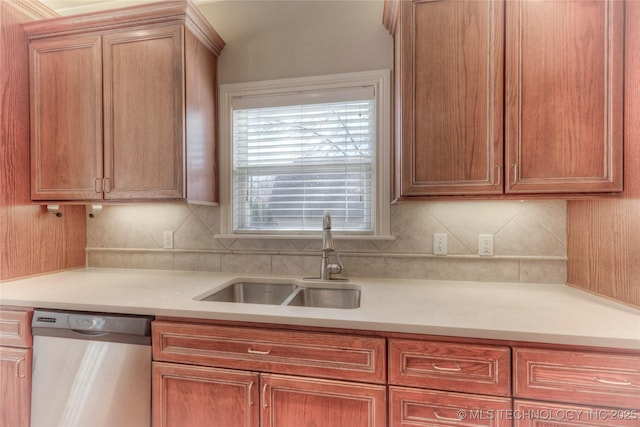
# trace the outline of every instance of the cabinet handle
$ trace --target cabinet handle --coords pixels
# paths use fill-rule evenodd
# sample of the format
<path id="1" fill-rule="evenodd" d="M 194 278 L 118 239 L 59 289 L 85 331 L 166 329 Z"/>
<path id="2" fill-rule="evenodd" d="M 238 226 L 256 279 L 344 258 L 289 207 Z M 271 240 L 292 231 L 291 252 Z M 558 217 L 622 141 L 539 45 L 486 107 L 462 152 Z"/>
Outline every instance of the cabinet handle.
<path id="1" fill-rule="evenodd" d="M 458 364 L 456 364 L 456 366 L 452 368 L 438 366 L 436 363 L 433 363 L 432 365 L 435 370 L 441 371 L 458 372 L 462 370 L 462 367 Z"/>
<path id="2" fill-rule="evenodd" d="M 253 350 L 252 348 L 248 348 L 247 352 L 251 354 L 264 355 L 269 355 L 271 351 L 271 349 L 265 350 L 267 351 Z"/>
<path id="3" fill-rule="evenodd" d="M 268 408 L 267 393 L 267 389 L 268 385 L 266 382 L 263 387 L 262 394 L 263 408 L 266 409 Z"/>
<path id="4" fill-rule="evenodd" d="M 19 378 L 24 378 L 27 376 L 23 373 L 21 373 L 21 371 L 20 367 L 22 362 L 26 360 L 25 359 L 24 357 L 16 361 L 15 365 L 16 371 L 16 377 Z"/>
<path id="5" fill-rule="evenodd" d="M 513 164 L 512 166 L 513 172 L 513 178 L 512 185 L 514 185 L 517 183 L 518 177 L 518 166 L 517 164 Z"/>
<path id="6" fill-rule="evenodd" d="M 613 380 L 609 380 L 597 377 L 594 377 L 594 380 L 599 383 L 611 385 L 616 385 L 627 386 L 632 384 L 631 381 L 627 380 L 619 381 Z"/>
<path id="7" fill-rule="evenodd" d="M 106 177 L 105 179 L 104 177 L 104 191 L 105 193 L 109 193 L 111 191 L 111 187 L 110 178 Z"/>
<path id="8" fill-rule="evenodd" d="M 249 406 L 253 406 L 254 404 L 254 402 L 252 398 L 252 390 L 254 382 L 252 381 L 251 381 L 248 387 L 248 402 Z"/>
<path id="9" fill-rule="evenodd" d="M 497 165 L 496 168 L 497 177 L 495 186 L 500 186 L 501 184 L 502 173 L 501 172 L 501 166 L 499 165 Z"/>
<path id="10" fill-rule="evenodd" d="M 437 419 L 442 420 L 448 421 L 459 422 L 461 421 L 460 418 L 452 418 L 439 415 L 437 410 L 434 410 L 434 415 Z"/>
<path id="11" fill-rule="evenodd" d="M 96 193 L 102 193 L 103 191 L 103 180 L 100 178 L 95 178 L 94 181 L 94 188 Z"/>

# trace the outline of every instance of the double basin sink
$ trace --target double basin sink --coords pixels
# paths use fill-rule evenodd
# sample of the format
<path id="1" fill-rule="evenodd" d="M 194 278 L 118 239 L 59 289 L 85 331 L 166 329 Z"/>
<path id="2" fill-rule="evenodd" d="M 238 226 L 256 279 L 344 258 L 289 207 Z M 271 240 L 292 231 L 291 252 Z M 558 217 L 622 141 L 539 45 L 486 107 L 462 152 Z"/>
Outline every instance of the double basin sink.
<path id="1" fill-rule="evenodd" d="M 300 286 L 294 283 L 273 283 L 253 281 L 236 281 L 213 293 L 196 299 L 203 301 L 211 301 L 291 306 L 350 309 L 358 308 L 360 304 L 360 289 L 340 287 L 330 287 Z"/>

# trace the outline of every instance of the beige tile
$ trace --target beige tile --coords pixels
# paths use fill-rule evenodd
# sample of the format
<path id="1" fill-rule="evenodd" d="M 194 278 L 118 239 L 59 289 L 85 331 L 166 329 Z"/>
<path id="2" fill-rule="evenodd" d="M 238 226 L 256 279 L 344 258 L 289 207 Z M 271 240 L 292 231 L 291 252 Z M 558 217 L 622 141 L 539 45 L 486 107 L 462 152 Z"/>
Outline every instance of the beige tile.
<path id="1" fill-rule="evenodd" d="M 151 269 L 169 270 L 173 269 L 173 253 L 171 252 L 163 253 L 165 252 L 132 252 L 129 257 L 130 261 L 130 268 Z"/>
<path id="2" fill-rule="evenodd" d="M 271 255 L 264 255 L 254 254 L 250 255 L 242 254 L 223 254 L 221 257 L 221 271 L 226 272 L 257 274 L 270 274 L 272 257 Z"/>
<path id="3" fill-rule="evenodd" d="M 348 277 L 385 277 L 386 273 L 386 263 L 384 258 L 379 256 L 369 257 L 347 256 L 343 256 L 342 259 L 344 266 L 344 270 L 343 274 Z"/>
<path id="4" fill-rule="evenodd" d="M 102 212 L 94 218 L 87 221 L 87 235 L 98 247 L 105 248 L 160 248 L 150 235 L 136 220 L 131 214 L 131 206 L 104 206 Z"/>
<path id="5" fill-rule="evenodd" d="M 299 250 L 293 245 L 291 241 L 286 239 L 255 239 L 239 238 L 232 244 L 231 249 L 236 250 L 258 250 L 263 251 L 271 250 L 276 251 L 280 250 L 289 251 L 295 251 Z"/>
<path id="6" fill-rule="evenodd" d="M 520 274 L 519 281 L 529 283 L 541 283 L 562 284 L 566 283 L 566 261 L 520 261 Z"/>
<path id="7" fill-rule="evenodd" d="M 174 254 L 174 269 L 177 270 L 204 271 L 211 271 L 218 272 L 221 268 L 221 254 L 203 253 L 182 253 L 178 252 Z"/>
<path id="8" fill-rule="evenodd" d="M 495 234 L 513 219 L 526 205 L 518 201 L 461 201 L 457 202 L 434 202 L 429 206 L 429 211 L 446 230 L 463 244 L 468 253 L 477 253 L 478 234 Z"/>
<path id="9" fill-rule="evenodd" d="M 449 262 L 444 258 L 438 258 L 434 257 L 426 258 L 419 257 L 401 258 L 386 258 L 386 277 L 397 278 L 415 279 L 436 280 L 447 280 L 451 273 L 451 267 Z"/>
<path id="10" fill-rule="evenodd" d="M 561 241 L 538 222 L 534 220 L 529 216 L 524 215 L 517 217 L 494 236 L 494 254 L 499 255 L 532 256 L 566 256 L 566 243 Z"/>
<path id="11" fill-rule="evenodd" d="M 129 268 L 129 252 L 101 251 L 87 251 L 87 267 L 114 268 Z"/>
<path id="12" fill-rule="evenodd" d="M 220 234 L 220 208 L 216 206 L 198 205 L 200 206 L 191 206 L 195 215 L 199 218 L 202 223 L 209 229 L 212 234 Z"/>
<path id="13" fill-rule="evenodd" d="M 489 282 L 517 282 L 519 278 L 519 261 L 487 259 L 451 259 L 451 271 L 450 280 Z"/>
<path id="14" fill-rule="evenodd" d="M 320 272 L 321 258 L 318 256 L 303 255 L 299 256 L 291 255 L 273 255 L 272 260 L 272 274 L 292 275 L 306 277 L 319 276 Z"/>
<path id="15" fill-rule="evenodd" d="M 144 229 L 152 238 L 156 243 L 158 247 L 162 247 L 164 238 L 163 237 L 164 231 L 175 231 L 183 224 L 192 213 L 185 203 L 154 203 L 150 204 L 143 204 L 132 206 L 127 206 L 126 211 L 127 215 Z"/>
<path id="16" fill-rule="evenodd" d="M 536 222 L 546 229 L 561 242 L 566 245 L 567 215 L 567 202 L 563 200 L 556 201 L 542 201 L 529 203 L 527 207 L 518 215 L 526 219 L 528 223 L 532 223 Z"/>
<path id="17" fill-rule="evenodd" d="M 178 249 L 224 249 L 223 245 L 217 240 L 211 232 L 200 220 L 197 216 L 191 215 L 174 234 L 174 247 Z"/>

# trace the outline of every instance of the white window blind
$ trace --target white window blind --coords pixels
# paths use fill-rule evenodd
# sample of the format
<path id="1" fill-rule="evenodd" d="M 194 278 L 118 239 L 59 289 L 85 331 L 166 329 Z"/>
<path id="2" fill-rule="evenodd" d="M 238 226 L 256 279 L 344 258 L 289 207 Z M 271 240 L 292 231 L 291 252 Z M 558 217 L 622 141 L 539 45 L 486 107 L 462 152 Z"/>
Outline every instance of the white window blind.
<path id="1" fill-rule="evenodd" d="M 270 98 L 240 99 L 232 107 L 232 215 L 234 232 L 317 231 L 321 229 L 323 212 L 327 210 L 331 213 L 333 230 L 353 232 L 373 233 L 375 220 L 376 108 L 373 89 L 369 87 L 341 93 L 305 93 Z"/>

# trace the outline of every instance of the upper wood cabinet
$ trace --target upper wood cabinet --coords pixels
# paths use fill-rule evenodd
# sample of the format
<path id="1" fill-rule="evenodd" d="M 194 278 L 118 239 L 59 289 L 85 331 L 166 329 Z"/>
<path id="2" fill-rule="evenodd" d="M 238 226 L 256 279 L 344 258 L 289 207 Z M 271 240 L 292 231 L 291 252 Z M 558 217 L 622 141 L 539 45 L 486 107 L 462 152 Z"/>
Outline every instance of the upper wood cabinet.
<path id="1" fill-rule="evenodd" d="M 395 55 L 396 198 L 443 195 L 556 194 L 622 192 L 623 110 L 623 60 L 624 2 L 614 0 L 556 1 L 406 1 L 390 0 L 385 3 L 384 23 L 394 35 Z"/>
<path id="2" fill-rule="evenodd" d="M 217 57 L 225 44 L 191 3 L 182 0 L 30 23 L 24 27 L 29 36 L 31 96 L 32 199 L 45 201 L 98 200 L 184 200 L 213 203 L 218 201 L 215 135 L 217 86 Z"/>

